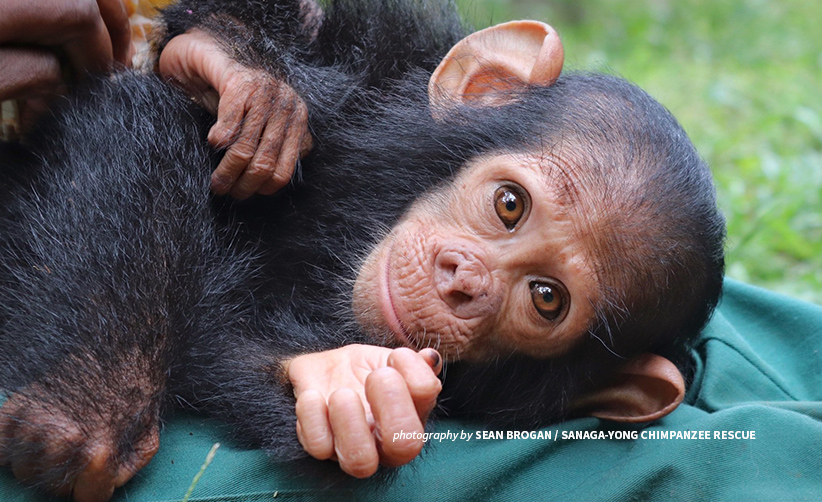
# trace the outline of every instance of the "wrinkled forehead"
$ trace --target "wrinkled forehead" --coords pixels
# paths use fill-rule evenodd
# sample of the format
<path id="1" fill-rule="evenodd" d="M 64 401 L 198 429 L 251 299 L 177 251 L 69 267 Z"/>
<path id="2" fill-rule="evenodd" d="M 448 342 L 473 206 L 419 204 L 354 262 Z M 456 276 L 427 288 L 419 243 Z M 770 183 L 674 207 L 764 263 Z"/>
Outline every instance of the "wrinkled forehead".
<path id="1" fill-rule="evenodd" d="M 614 291 L 614 285 L 620 282 L 617 276 L 621 276 L 620 258 L 625 252 L 625 242 L 617 234 L 629 228 L 630 212 L 622 199 L 630 196 L 626 189 L 631 180 L 610 180 L 605 178 L 596 157 L 578 146 L 573 142 L 563 142 L 552 148 L 543 150 L 536 164 L 539 168 L 544 189 L 554 199 L 557 210 L 562 211 L 572 224 L 573 239 L 577 242 L 577 246 L 597 284 L 597 291 L 591 301 L 596 304 L 617 301 L 618 291 Z"/>
<path id="2" fill-rule="evenodd" d="M 535 152 L 530 153 L 536 160 L 534 164 L 539 170 L 542 178 L 544 190 L 551 195 L 559 207 L 570 213 L 580 213 L 583 223 L 602 211 L 607 188 L 614 180 L 605 180 L 598 156 L 592 151 L 576 141 L 556 141 L 551 144 L 542 143 Z"/>

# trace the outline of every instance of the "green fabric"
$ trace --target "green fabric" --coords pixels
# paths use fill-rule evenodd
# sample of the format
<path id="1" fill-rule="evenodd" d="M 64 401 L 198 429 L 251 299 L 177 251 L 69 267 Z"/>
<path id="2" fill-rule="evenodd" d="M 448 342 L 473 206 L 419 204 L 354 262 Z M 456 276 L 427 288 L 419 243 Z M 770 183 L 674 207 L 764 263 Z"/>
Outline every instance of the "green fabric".
<path id="1" fill-rule="evenodd" d="M 545 429 L 553 434 L 551 439 L 463 440 L 429 444 L 423 456 L 388 480 L 355 480 L 339 475 L 335 464 L 306 461 L 276 464 L 260 453 L 233 447 L 216 422 L 191 415 L 174 417 L 163 431 L 161 449 L 150 465 L 115 495 L 115 501 L 181 501 L 213 443 L 223 442 L 189 500 L 205 501 L 322 500 L 618 500 L 822 500 L 822 308 L 728 280 L 720 308 L 695 349 L 699 369 L 684 406 L 647 428 L 622 426 L 593 419 L 579 419 Z M 557 433 L 572 431 L 643 431 L 708 431 L 711 439 L 554 439 Z M 0 502 L 49 500 L 19 488 L 8 469 L 0 469 Z M 441 432 L 476 432 L 480 424 L 444 419 L 434 430 Z M 755 439 L 713 439 L 717 431 L 754 431 Z"/>

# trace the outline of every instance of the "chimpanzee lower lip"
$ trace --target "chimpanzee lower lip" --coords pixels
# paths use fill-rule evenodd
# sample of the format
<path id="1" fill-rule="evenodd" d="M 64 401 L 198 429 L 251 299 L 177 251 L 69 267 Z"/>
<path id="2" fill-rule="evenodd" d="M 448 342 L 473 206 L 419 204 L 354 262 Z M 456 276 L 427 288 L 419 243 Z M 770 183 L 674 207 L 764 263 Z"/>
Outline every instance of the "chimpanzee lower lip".
<path id="1" fill-rule="evenodd" d="M 390 280 L 389 274 L 390 274 L 391 259 L 393 252 L 393 242 L 383 261 L 383 267 L 381 284 L 380 305 L 384 318 L 390 330 L 401 344 L 407 346 L 409 342 L 407 333 L 398 316 L 391 293 Z"/>

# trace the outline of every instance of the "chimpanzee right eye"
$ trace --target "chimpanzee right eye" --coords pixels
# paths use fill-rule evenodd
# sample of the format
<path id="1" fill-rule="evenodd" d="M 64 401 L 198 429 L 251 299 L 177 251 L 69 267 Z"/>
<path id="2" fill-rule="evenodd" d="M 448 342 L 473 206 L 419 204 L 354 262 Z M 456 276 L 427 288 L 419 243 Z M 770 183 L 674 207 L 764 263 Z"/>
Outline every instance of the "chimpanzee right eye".
<path id="1" fill-rule="evenodd" d="M 513 231 L 525 213 L 527 201 L 520 191 L 515 188 L 508 186 L 504 186 L 497 189 L 494 196 L 494 206 L 497 215 L 502 222 L 509 231 Z"/>

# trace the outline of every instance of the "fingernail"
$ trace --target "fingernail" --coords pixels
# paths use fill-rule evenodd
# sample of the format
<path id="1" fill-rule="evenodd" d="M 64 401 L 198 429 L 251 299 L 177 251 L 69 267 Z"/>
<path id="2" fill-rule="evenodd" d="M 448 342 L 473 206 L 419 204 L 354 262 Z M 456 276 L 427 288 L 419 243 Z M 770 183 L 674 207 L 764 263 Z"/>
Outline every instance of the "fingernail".
<path id="1" fill-rule="evenodd" d="M 441 361 L 441 357 L 438 352 L 432 349 L 429 354 L 430 354 L 430 359 L 432 368 L 434 368 L 438 367 Z"/>
<path id="2" fill-rule="evenodd" d="M 221 195 L 225 195 L 229 190 L 231 186 L 229 181 L 224 178 L 220 176 L 212 176 L 211 181 L 211 190 L 216 194 Z"/>

